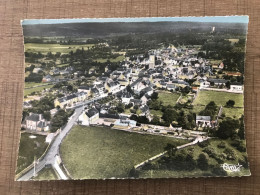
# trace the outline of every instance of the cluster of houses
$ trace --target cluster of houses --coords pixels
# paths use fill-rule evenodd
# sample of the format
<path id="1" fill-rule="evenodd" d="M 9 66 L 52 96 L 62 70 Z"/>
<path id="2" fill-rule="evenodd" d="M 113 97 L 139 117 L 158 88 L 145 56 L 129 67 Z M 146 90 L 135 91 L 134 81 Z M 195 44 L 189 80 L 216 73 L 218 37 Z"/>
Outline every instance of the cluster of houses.
<path id="1" fill-rule="evenodd" d="M 170 47 L 150 51 L 149 55 L 146 59 L 142 54 L 136 56 L 131 60 L 127 56 L 116 70 L 111 70 L 109 65 L 105 67 L 105 72 L 93 82 L 91 86 L 78 86 L 78 92 L 69 94 L 55 100 L 53 105 L 60 108 L 73 107 L 74 104 L 98 97 L 105 97 L 109 95 L 116 94 L 118 100 L 125 105 L 131 104 L 138 107 L 141 111 L 140 115 L 145 115 L 151 120 L 153 116 L 150 113 L 147 104 L 151 96 L 156 89 L 162 89 L 174 92 L 179 88 L 190 87 L 195 94 L 200 89 L 223 86 L 224 88 L 228 80 L 220 79 L 204 75 L 213 75 L 213 69 L 220 70 L 224 69 L 224 64 L 212 65 L 206 59 L 197 57 L 197 49 L 193 48 L 187 49 Z M 86 125 L 97 124 L 98 120 L 108 114 L 108 110 L 107 105 L 102 105 L 101 108 L 91 105 L 80 115 L 79 120 L 82 125 Z M 32 130 L 47 130 L 47 122 L 40 123 L 43 119 L 40 117 L 32 117 L 37 114 L 33 114 L 26 118 L 26 128 Z M 50 71 L 50 74 L 43 78 L 43 82 L 50 82 L 56 74 L 72 74 L 74 68 L 70 67 L 61 71 L 57 68 Z M 115 118 L 114 125 L 132 127 L 137 124 L 130 120 L 128 115 L 125 119 L 123 115 Z M 206 126 L 211 127 L 212 123 L 209 116 L 196 116 L 196 124 L 199 126 Z M 230 91 L 237 92 L 243 92 L 243 85 L 239 83 L 231 83 L 230 87 Z M 194 78 L 194 82 L 191 84 L 186 81 Z M 133 93 L 130 93 L 127 89 L 129 85 Z M 36 120 L 36 123 L 32 122 L 32 119 Z M 139 98 L 135 98 L 137 95 Z M 123 121 L 121 120 L 123 116 Z"/>

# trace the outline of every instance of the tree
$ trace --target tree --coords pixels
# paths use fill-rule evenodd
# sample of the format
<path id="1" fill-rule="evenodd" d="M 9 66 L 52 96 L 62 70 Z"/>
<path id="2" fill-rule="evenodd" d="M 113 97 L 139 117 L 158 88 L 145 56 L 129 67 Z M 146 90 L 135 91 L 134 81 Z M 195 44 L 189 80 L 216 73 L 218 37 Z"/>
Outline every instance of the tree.
<path id="1" fill-rule="evenodd" d="M 197 160 L 197 164 L 198 168 L 200 168 L 202 170 L 207 170 L 209 166 L 208 161 L 208 160 L 205 154 L 201 153 L 203 154 L 200 154 Z"/>
<path id="2" fill-rule="evenodd" d="M 163 113 L 162 119 L 166 122 L 165 123 L 167 126 L 171 124 L 173 120 L 174 121 L 177 121 L 178 117 L 178 113 L 174 110 L 170 108 L 166 108 Z"/>
<path id="3" fill-rule="evenodd" d="M 231 138 L 235 133 L 236 135 L 236 131 L 239 127 L 239 121 L 234 119 L 228 118 L 227 119 L 223 121 L 219 124 L 219 128 L 217 132 L 216 133 L 218 137 L 222 139 L 226 139 Z"/>
<path id="4" fill-rule="evenodd" d="M 24 109 L 22 113 L 22 121 L 24 121 L 24 120 L 28 115 L 29 117 L 29 113 L 27 109 Z"/>
<path id="5" fill-rule="evenodd" d="M 176 145 L 175 145 L 168 143 L 167 144 L 164 149 L 165 150 L 167 151 L 170 156 L 174 156 L 177 150 L 177 149 Z"/>
<path id="6" fill-rule="evenodd" d="M 229 90 L 230 88 L 231 82 L 229 81 L 227 81 L 226 86 Z"/>
<path id="7" fill-rule="evenodd" d="M 245 140 L 245 133 L 244 120 L 244 116 L 243 116 L 239 119 L 240 121 L 240 126 L 238 132 L 238 134 L 239 138 L 243 140 L 244 138 Z"/>
<path id="8" fill-rule="evenodd" d="M 52 120 L 51 119 L 51 115 L 49 111 L 47 111 L 43 113 L 43 118 L 48 121 Z"/>
<path id="9" fill-rule="evenodd" d="M 214 117 L 216 114 L 217 108 L 218 108 L 214 101 L 210 101 L 212 102 L 209 102 L 206 106 L 204 110 L 203 110 L 198 114 L 205 116 L 210 116 L 211 118 L 215 118 Z"/>
<path id="10" fill-rule="evenodd" d="M 235 105 L 235 101 L 233 100 L 228 100 L 226 103 L 226 107 L 233 107 Z"/>
<path id="11" fill-rule="evenodd" d="M 152 96 L 151 94 L 151 99 L 154 100 L 158 99 L 158 93 L 157 92 L 153 92 Z"/>
<path id="12" fill-rule="evenodd" d="M 227 176 L 227 172 L 224 170 L 223 169 L 223 168 L 218 165 L 216 166 L 212 169 L 212 173 L 217 176 Z"/>
<path id="13" fill-rule="evenodd" d="M 137 178 L 139 177 L 139 173 L 138 170 L 134 169 L 136 168 L 134 166 L 129 172 L 128 177 Z"/>
<path id="14" fill-rule="evenodd" d="M 134 92 L 129 84 L 126 88 L 127 92 L 131 93 L 133 96 Z"/>
<path id="15" fill-rule="evenodd" d="M 74 89 L 74 87 L 73 86 L 69 84 L 68 86 L 67 84 L 67 90 L 69 91 L 73 91 Z"/>
<path id="16" fill-rule="evenodd" d="M 66 110 L 60 109 L 54 116 L 51 121 L 51 132 L 55 132 L 56 131 L 60 128 L 67 123 L 69 115 L 68 117 L 68 114 L 64 111 Z"/>
<path id="17" fill-rule="evenodd" d="M 150 109 L 159 110 L 161 107 L 162 102 L 154 99 L 154 100 L 147 101 L 149 102 L 147 103 Z"/>
<path id="18" fill-rule="evenodd" d="M 187 95 L 190 91 L 191 89 L 191 88 L 187 86 L 183 88 L 180 89 L 182 90 L 180 90 L 183 96 Z"/>
<path id="19" fill-rule="evenodd" d="M 120 113 L 121 113 L 125 111 L 125 105 L 122 103 L 118 103 L 117 107 L 116 108 L 119 114 Z"/>
<path id="20" fill-rule="evenodd" d="M 35 82 L 40 83 L 42 81 L 43 75 L 34 73 L 30 73 L 28 77 L 25 78 L 25 82 Z"/>
<path id="21" fill-rule="evenodd" d="M 154 115 L 152 121 L 151 119 L 151 123 L 155 125 L 159 125 L 160 123 L 160 117 L 156 115 Z"/>
<path id="22" fill-rule="evenodd" d="M 132 107 L 133 107 L 133 103 L 130 103 L 124 107 L 127 109 L 128 109 Z"/>

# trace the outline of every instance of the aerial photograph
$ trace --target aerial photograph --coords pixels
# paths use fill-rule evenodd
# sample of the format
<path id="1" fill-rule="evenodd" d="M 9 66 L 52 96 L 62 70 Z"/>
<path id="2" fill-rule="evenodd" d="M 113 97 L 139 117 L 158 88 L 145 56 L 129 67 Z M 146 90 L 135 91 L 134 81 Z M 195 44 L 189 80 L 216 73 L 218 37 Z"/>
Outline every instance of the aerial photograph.
<path id="1" fill-rule="evenodd" d="M 65 180 L 98 179 L 210 177 L 238 177 L 251 175 L 247 158 L 244 119 L 244 80 L 245 58 L 248 23 L 248 16 L 216 16 L 214 17 L 185 17 L 139 18 L 47 19 L 24 20 L 21 22 L 24 38 L 24 95 L 16 173 L 15 180 L 19 181 L 38 180 Z"/>

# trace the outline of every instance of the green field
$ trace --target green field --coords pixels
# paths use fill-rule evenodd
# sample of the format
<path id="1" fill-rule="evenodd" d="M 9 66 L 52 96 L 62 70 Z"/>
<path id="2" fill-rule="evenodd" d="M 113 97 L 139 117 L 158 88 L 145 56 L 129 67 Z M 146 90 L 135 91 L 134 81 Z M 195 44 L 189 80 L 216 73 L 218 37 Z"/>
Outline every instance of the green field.
<path id="1" fill-rule="evenodd" d="M 51 167 L 46 167 L 40 171 L 37 175 L 37 176 L 32 179 L 36 180 L 57 180 L 58 178 L 53 168 Z"/>
<path id="2" fill-rule="evenodd" d="M 102 63 L 107 62 L 108 59 L 110 62 L 116 62 L 123 61 L 125 57 L 122 55 L 120 56 L 119 56 L 116 58 L 115 59 L 111 58 L 110 59 L 104 58 L 106 59 L 102 58 L 94 59 L 92 60 L 95 61 Z"/>
<path id="3" fill-rule="evenodd" d="M 83 47 L 85 51 L 86 49 L 87 51 L 88 47 L 92 47 L 94 44 L 75 45 L 68 45 L 52 44 L 48 44 L 30 43 L 26 43 L 25 46 L 25 52 L 40 52 L 44 54 L 48 53 L 49 52 L 55 53 L 58 52 L 65 53 L 69 53 L 71 51 L 76 51 L 78 49 L 82 49 L 82 47 Z"/>
<path id="4" fill-rule="evenodd" d="M 209 169 L 205 171 L 200 170 L 199 168 L 195 168 L 195 169 L 191 171 L 187 171 L 183 170 L 184 171 L 170 170 L 165 169 L 163 170 L 158 169 L 152 170 L 141 170 L 139 174 L 139 177 L 144 178 L 150 177 L 155 178 L 176 177 L 195 177 L 208 175 L 212 175 L 211 169 Z M 230 145 L 232 141 L 230 140 L 225 140 L 213 139 L 209 141 L 210 145 L 206 147 L 211 148 L 213 148 L 216 156 L 221 156 L 226 148 L 231 149 L 234 151 L 236 158 L 235 160 L 226 160 L 223 162 L 230 164 L 238 164 L 240 159 L 241 160 L 242 160 L 244 155 L 246 155 L 246 152 L 241 152 L 236 149 Z M 217 162 L 214 158 L 208 156 L 209 155 L 205 153 L 202 151 L 206 148 L 203 148 L 197 145 L 193 145 L 195 146 L 190 146 L 184 149 L 182 149 L 188 153 L 192 154 L 194 160 L 197 160 L 200 154 L 203 153 L 207 156 L 208 160 L 209 165 L 215 166 L 220 166 L 221 164 Z M 234 176 L 249 175 L 250 173 L 249 169 L 245 168 L 241 168 L 241 172 L 228 173 L 228 176 Z M 225 148 L 218 148 L 218 146 L 220 142 L 224 142 L 226 146 Z"/>
<path id="5" fill-rule="evenodd" d="M 200 91 L 197 97 L 194 102 L 194 105 L 207 105 L 210 101 L 214 101 L 219 107 L 220 105 L 224 106 L 228 100 L 234 100 L 235 102 L 235 107 L 243 107 L 243 94 L 238 94 L 225 92 L 213 91 Z"/>
<path id="6" fill-rule="evenodd" d="M 46 86 L 42 86 L 26 89 L 24 89 L 24 96 L 29 95 L 33 92 L 38 92 L 43 90 L 46 89 L 52 88 L 54 85 L 44 85 Z"/>
<path id="7" fill-rule="evenodd" d="M 43 84 L 42 83 L 30 82 L 25 82 L 25 88 L 33 87 L 39 85 Z"/>
<path id="8" fill-rule="evenodd" d="M 16 172 L 18 173 L 33 163 L 34 159 L 34 157 L 38 158 L 43 154 L 49 144 L 45 143 L 45 137 L 47 136 L 40 135 L 36 135 L 28 133 L 22 133 L 21 136 L 19 150 L 17 164 L 17 168 Z M 36 136 L 36 138 L 30 138 L 31 135 Z"/>
<path id="9" fill-rule="evenodd" d="M 133 166 L 163 151 L 165 146 L 169 143 L 181 145 L 188 141 L 160 136 L 146 135 L 121 131 L 103 127 L 91 127 L 75 126 L 70 133 L 65 139 L 61 145 L 61 156 L 65 166 L 74 179 L 99 179 L 115 177 L 122 178 L 127 177 L 129 172 Z"/>
<path id="10" fill-rule="evenodd" d="M 198 95 L 194 101 L 194 106 L 193 110 L 195 113 L 199 113 L 200 111 L 204 109 L 204 108 L 210 101 L 214 101 L 218 106 L 225 106 L 227 101 L 230 100 L 234 100 L 235 102 L 234 108 L 228 108 L 224 107 L 223 112 L 224 110 L 225 115 L 229 117 L 234 117 L 234 116 L 238 118 L 242 115 L 244 111 L 243 107 L 243 94 L 238 94 L 225 92 L 213 91 L 200 91 Z"/>
<path id="11" fill-rule="evenodd" d="M 67 63 L 65 64 L 59 64 L 55 66 L 61 68 L 62 67 L 66 67 L 70 65 Z"/>
<path id="12" fill-rule="evenodd" d="M 175 106 L 176 103 L 180 95 L 181 94 L 176 93 L 172 93 L 167 91 L 158 91 L 158 100 L 161 101 L 162 101 L 162 105 L 166 106 L 171 105 L 171 106 Z"/>
<path id="13" fill-rule="evenodd" d="M 161 110 L 152 110 L 151 108 L 150 112 L 152 115 L 156 115 L 160 117 L 162 117 L 163 114 Z"/>

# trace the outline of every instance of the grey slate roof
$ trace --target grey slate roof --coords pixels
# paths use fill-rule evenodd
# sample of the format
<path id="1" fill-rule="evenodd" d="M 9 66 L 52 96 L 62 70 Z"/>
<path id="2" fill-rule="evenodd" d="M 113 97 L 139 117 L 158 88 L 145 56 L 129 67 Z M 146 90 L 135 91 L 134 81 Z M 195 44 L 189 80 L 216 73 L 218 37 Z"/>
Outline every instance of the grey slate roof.
<path id="1" fill-rule="evenodd" d="M 26 119 L 32 121 L 36 121 L 34 122 L 39 121 L 40 117 L 40 115 L 39 114 L 35 114 L 33 113 L 26 118 Z"/>
<path id="2" fill-rule="evenodd" d="M 209 82 L 220 83 L 227 83 L 228 81 L 229 80 L 221 79 L 215 79 L 209 78 L 208 80 Z"/>
<path id="3" fill-rule="evenodd" d="M 104 88 L 104 85 L 102 84 L 98 84 L 97 83 L 96 88 Z"/>
<path id="4" fill-rule="evenodd" d="M 211 119 L 211 117 L 209 116 L 202 116 L 196 115 L 196 120 L 201 120 L 210 121 Z"/>
<path id="5" fill-rule="evenodd" d="M 231 85 L 242 85 L 242 84 L 238 82 L 235 82 L 231 83 Z"/>
<path id="6" fill-rule="evenodd" d="M 96 88 L 92 88 L 91 91 L 94 93 L 99 93 L 99 92 Z"/>
<path id="7" fill-rule="evenodd" d="M 98 110 L 96 108 L 93 108 L 89 109 L 87 112 L 86 110 L 86 115 L 89 117 L 91 117 L 98 113 Z"/>
<path id="8" fill-rule="evenodd" d="M 144 105 L 144 106 L 140 108 L 143 113 L 147 112 L 149 109 L 150 108 L 146 105 Z"/>
<path id="9" fill-rule="evenodd" d="M 130 102 L 133 102 L 135 104 L 141 104 L 143 102 L 139 99 L 131 99 Z"/>
<path id="10" fill-rule="evenodd" d="M 88 86 L 81 86 L 77 89 L 88 90 L 91 88 Z"/>

